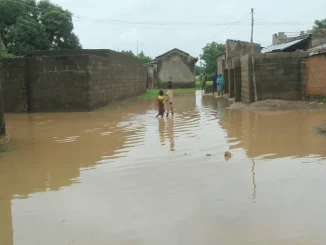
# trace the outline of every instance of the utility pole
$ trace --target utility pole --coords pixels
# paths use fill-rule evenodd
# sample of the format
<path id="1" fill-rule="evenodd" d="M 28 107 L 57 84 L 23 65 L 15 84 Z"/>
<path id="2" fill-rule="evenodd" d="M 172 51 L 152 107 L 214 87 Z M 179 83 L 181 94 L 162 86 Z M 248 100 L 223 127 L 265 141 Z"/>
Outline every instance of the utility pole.
<path id="1" fill-rule="evenodd" d="M 6 132 L 5 131 L 5 127 L 4 110 L 4 103 L 3 88 L 1 78 L 2 60 L 2 42 L 1 33 L 0 36 L 0 137 L 5 136 Z"/>
<path id="2" fill-rule="evenodd" d="M 253 81 L 254 93 L 254 97 L 256 103 L 258 101 L 257 96 L 257 90 L 256 83 L 255 70 L 254 53 L 253 35 L 254 19 L 254 10 L 255 9 L 251 8 L 251 19 L 252 17 L 251 26 L 251 48 L 252 64 L 252 73 Z"/>

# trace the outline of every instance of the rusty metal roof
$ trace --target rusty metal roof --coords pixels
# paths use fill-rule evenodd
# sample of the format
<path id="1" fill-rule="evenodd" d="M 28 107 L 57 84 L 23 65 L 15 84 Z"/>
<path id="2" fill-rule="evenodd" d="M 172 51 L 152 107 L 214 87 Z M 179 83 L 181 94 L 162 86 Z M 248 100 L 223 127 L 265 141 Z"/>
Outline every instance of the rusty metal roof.
<path id="1" fill-rule="evenodd" d="M 267 47 L 261 50 L 263 51 L 260 52 L 265 53 L 278 51 L 282 51 L 288 48 L 305 40 L 308 38 L 309 38 L 309 36 L 305 36 L 305 37 L 299 39 L 284 43 Z"/>

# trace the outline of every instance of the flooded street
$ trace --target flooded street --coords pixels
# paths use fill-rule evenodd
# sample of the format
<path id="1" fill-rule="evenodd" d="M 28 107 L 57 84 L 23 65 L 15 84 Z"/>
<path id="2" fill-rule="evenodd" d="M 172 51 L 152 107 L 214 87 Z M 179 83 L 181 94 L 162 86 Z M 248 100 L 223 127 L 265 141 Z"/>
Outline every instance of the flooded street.
<path id="1" fill-rule="evenodd" d="M 326 120 L 326 111 L 251 112 L 226 110 L 226 101 L 208 96 L 202 97 L 198 91 L 196 94 L 175 96 L 176 112 L 174 119 L 156 119 L 156 101 L 139 100 L 99 111 L 88 113 L 10 114 L 6 116 L 11 151 L 0 154 L 0 245 L 109 245 L 113 244 L 130 245 L 183 245 L 196 244 L 215 245 L 326 244 L 326 198 L 324 194 L 326 186 L 326 138 L 316 134 L 314 127 Z M 232 152 L 232 158 L 226 161 L 224 157 L 225 150 Z"/>

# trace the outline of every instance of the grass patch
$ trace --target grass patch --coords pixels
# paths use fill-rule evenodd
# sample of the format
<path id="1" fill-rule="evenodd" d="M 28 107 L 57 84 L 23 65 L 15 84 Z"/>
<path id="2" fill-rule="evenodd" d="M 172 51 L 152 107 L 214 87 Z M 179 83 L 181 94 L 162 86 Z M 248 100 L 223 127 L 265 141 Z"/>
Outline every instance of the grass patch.
<path id="1" fill-rule="evenodd" d="M 326 97 L 324 96 L 310 96 L 312 97 L 308 97 L 308 100 L 312 102 L 321 103 L 326 103 Z"/>
<path id="2" fill-rule="evenodd" d="M 196 85 L 196 90 L 201 90 L 201 81 L 198 81 L 197 79 L 196 83 L 195 87 Z M 208 81 L 207 80 L 206 85 L 213 85 L 213 81 Z"/>
<path id="3" fill-rule="evenodd" d="M 201 90 L 201 83 L 200 81 L 196 81 L 195 86 L 195 88 L 187 88 L 181 89 L 183 88 L 177 89 L 173 89 L 173 93 L 176 94 L 182 94 L 191 93 L 197 90 Z M 142 99 L 153 99 L 157 98 L 158 94 L 160 89 L 154 89 L 152 90 L 148 90 L 143 94 L 142 94 L 139 96 L 138 97 Z M 213 81 L 208 81 L 207 80 L 206 85 L 212 85 L 213 83 Z M 166 90 L 167 89 L 163 89 L 164 93 Z"/>
<path id="4" fill-rule="evenodd" d="M 154 89 L 152 90 L 147 90 L 147 92 L 143 94 L 140 95 L 139 98 L 144 99 L 153 99 L 157 98 L 158 94 L 160 89 Z M 184 89 L 173 89 L 173 94 L 183 94 L 195 92 L 196 89 L 194 88 L 186 88 Z M 163 90 L 164 92 L 167 90 Z"/>

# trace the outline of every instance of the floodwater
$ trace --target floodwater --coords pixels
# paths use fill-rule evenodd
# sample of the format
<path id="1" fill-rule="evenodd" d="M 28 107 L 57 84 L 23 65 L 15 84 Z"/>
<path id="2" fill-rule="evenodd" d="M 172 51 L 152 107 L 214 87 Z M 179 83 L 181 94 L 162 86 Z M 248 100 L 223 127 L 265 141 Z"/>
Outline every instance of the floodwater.
<path id="1" fill-rule="evenodd" d="M 155 101 L 138 100 L 104 110 L 88 113 L 11 114 L 6 116 L 11 151 L 0 154 L 0 245 L 108 245 L 119 244 L 126 245 L 179 244 L 265 245 L 276 244 L 281 245 L 326 244 L 326 198 L 324 194 L 326 186 L 326 137 L 315 134 L 314 126 L 324 122 L 326 113 L 321 111 L 269 112 L 250 112 L 225 110 L 226 102 L 208 95 L 203 97 L 198 93 L 176 97 L 176 113 L 174 119 L 156 119 Z M 232 158 L 226 161 L 224 157 L 225 150 L 232 152 Z"/>

